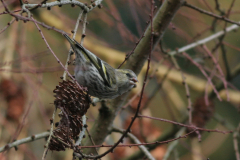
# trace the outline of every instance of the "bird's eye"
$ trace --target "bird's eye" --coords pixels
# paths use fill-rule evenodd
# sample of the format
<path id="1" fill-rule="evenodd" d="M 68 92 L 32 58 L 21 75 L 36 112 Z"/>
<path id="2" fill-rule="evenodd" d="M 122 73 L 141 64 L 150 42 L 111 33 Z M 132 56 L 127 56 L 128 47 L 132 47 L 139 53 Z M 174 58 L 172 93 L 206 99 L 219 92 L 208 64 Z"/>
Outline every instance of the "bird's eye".
<path id="1" fill-rule="evenodd" d="M 128 73 L 125 74 L 130 78 L 132 76 Z"/>

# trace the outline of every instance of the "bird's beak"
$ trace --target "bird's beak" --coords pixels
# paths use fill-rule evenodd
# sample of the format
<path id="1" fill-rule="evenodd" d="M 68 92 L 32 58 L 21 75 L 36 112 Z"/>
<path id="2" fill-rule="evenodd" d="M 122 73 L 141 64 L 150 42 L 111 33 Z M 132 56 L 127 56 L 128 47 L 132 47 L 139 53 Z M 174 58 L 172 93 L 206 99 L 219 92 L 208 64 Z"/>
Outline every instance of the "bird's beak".
<path id="1" fill-rule="evenodd" d="M 137 78 L 131 78 L 130 80 L 136 83 L 137 82 L 138 82 Z"/>
<path id="2" fill-rule="evenodd" d="M 130 81 L 131 84 L 135 86 L 133 86 L 134 89 L 137 85 L 136 84 L 136 82 L 138 82 L 137 78 L 131 78 Z"/>

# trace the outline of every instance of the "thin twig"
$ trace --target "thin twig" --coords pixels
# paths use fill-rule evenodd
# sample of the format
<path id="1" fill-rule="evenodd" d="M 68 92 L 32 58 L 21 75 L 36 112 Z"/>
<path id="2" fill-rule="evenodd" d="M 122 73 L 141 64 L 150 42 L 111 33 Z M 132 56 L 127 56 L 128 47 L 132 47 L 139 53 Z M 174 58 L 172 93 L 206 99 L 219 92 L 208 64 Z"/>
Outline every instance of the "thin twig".
<path id="1" fill-rule="evenodd" d="M 174 55 L 178 53 L 181 53 L 196 47 L 200 45 L 204 44 L 210 41 L 220 37 L 221 36 L 226 32 L 229 32 L 239 28 L 239 26 L 237 25 L 232 25 L 228 27 L 227 27 L 224 33 L 224 30 L 218 32 L 210 36 L 203 39 L 187 45 L 176 50 L 177 51 L 172 51 L 167 54 L 171 55 Z"/>
<path id="2" fill-rule="evenodd" d="M 205 90 L 204 97 L 206 106 L 209 106 L 209 101 L 208 92 L 208 88 L 209 82 L 208 80 L 205 86 Z M 216 69 L 216 66 L 213 66 L 215 67 L 211 70 L 210 76 L 209 77 L 211 81 L 213 77 Z"/>
<path id="3" fill-rule="evenodd" d="M 73 38 L 74 40 L 77 32 L 77 28 L 78 29 L 81 18 L 84 11 L 83 10 L 81 11 L 80 12 L 76 22 L 75 27 L 73 31 Z M 70 62 L 70 61 L 72 53 L 73 53 L 72 49 L 71 47 L 68 53 L 67 61 L 66 62 L 65 67 L 67 70 Z M 63 80 L 66 80 L 67 76 L 67 71 L 64 71 L 63 76 Z"/>
<path id="4" fill-rule="evenodd" d="M 134 52 L 137 47 L 139 43 L 145 36 L 146 35 L 144 35 L 148 28 L 148 26 L 146 26 L 146 27 L 143 32 L 143 33 L 139 39 L 136 43 L 136 44 L 130 53 L 127 53 L 125 58 L 123 62 L 118 66 L 118 69 L 129 59 L 132 54 L 134 54 Z"/>
<path id="5" fill-rule="evenodd" d="M 40 3 L 38 3 L 40 4 L 28 10 L 32 11 L 38 8 L 40 7 L 38 6 L 40 6 L 48 1 L 49 0 L 44 0 Z M 20 4 L 23 5 L 25 3 Z M 22 1 L 23 0 L 21 0 L 21 1 Z"/>
<path id="6" fill-rule="evenodd" d="M 216 88 L 207 74 L 201 65 L 193 60 L 187 53 L 183 52 L 181 53 L 189 60 L 197 67 L 199 68 L 199 69 L 202 73 L 207 79 L 211 85 L 215 93 L 220 101 L 222 101 L 222 100 Z"/>
<path id="7" fill-rule="evenodd" d="M 26 8 L 30 8 L 30 10 L 35 7 L 43 8 L 47 8 L 49 7 L 65 5 L 72 4 L 78 6 L 82 9 L 87 13 L 89 12 L 100 4 L 101 4 L 102 0 L 97 0 L 93 3 L 95 4 L 91 4 L 88 6 L 87 7 L 84 3 L 74 0 L 75 1 L 71 0 L 66 0 L 62 1 L 56 1 L 43 4 L 23 4 L 22 6 L 22 10 L 27 12 L 29 16 L 30 14 L 30 13 L 29 9 Z"/>
<path id="8" fill-rule="evenodd" d="M 10 12 L 14 13 L 22 11 L 21 9 L 17 9 L 19 10 L 12 11 Z M 0 14 L 1 15 L 5 14 L 9 14 L 9 13 L 5 11 L 1 13 Z"/>
<path id="9" fill-rule="evenodd" d="M 213 12 L 213 10 L 211 6 L 205 1 L 207 0 L 202 0 L 200 1 L 204 1 L 203 2 L 210 11 Z"/>
<path id="10" fill-rule="evenodd" d="M 140 145 L 138 146 L 139 148 L 145 155 L 149 160 L 155 160 L 155 159 L 144 145 Z M 129 133 L 127 133 L 127 135 L 133 142 L 137 144 L 141 144 L 140 140 L 135 136 L 133 134 Z M 126 131 L 119 129 L 115 127 L 113 127 L 112 131 L 114 132 L 123 133 Z"/>
<path id="11" fill-rule="evenodd" d="M 228 91 L 227 82 L 225 78 L 224 74 L 217 60 L 216 59 L 208 49 L 206 45 L 203 45 L 203 48 L 212 59 L 214 63 L 216 66 L 216 67 L 218 70 L 220 74 L 221 79 L 223 82 L 226 92 L 227 97 L 227 101 L 229 101 L 229 95 Z"/>
<path id="12" fill-rule="evenodd" d="M 94 146 L 96 145 L 94 142 L 93 138 L 92 137 L 87 128 L 86 129 L 87 133 L 89 138 Z M 98 156 L 99 154 L 97 150 L 97 148 L 95 148 L 95 150 L 97 154 Z M 100 158 L 100 160 L 101 160 L 101 159 Z"/>
<path id="13" fill-rule="evenodd" d="M 239 26 L 240 26 L 240 23 L 238 22 L 233 21 L 223 16 L 220 16 L 215 14 L 211 12 L 206 11 L 190 4 L 185 1 L 184 6 L 188 7 L 195 10 L 199 12 L 215 18 L 218 19 L 225 21 L 230 23 L 235 24 Z"/>
<path id="14" fill-rule="evenodd" d="M 225 45 L 224 47 L 223 41 L 226 35 L 226 31 L 225 31 L 227 26 L 227 22 L 225 22 L 223 29 L 223 30 L 225 33 L 219 38 L 219 42 L 216 45 L 212 51 L 212 52 L 216 51 L 219 47 L 221 47 L 222 55 L 223 59 L 222 57 L 226 70 L 226 79 L 229 80 L 230 78 L 230 70 L 229 65 L 227 59 Z M 222 12 L 219 5 L 217 0 L 216 1 L 216 7 L 218 11 L 219 11 L 221 15 L 227 17 L 225 18 L 229 18 L 230 14 L 235 2 L 235 0 L 232 0 L 232 2 L 226 14 L 224 13 L 226 12 Z M 216 28 L 216 25 L 213 27 Z M 228 100 L 229 98 L 227 94 Z"/>
<path id="15" fill-rule="evenodd" d="M 5 9 L 7 13 L 16 18 L 16 20 L 23 20 L 24 22 L 31 21 L 40 25 L 41 25 L 46 28 L 50 30 L 50 29 L 54 30 L 63 34 L 64 33 L 66 34 L 64 31 L 57 29 L 54 27 L 49 26 L 41 22 L 35 20 L 35 19 L 27 17 L 21 16 L 22 11 L 19 15 L 18 13 L 18 15 L 13 13 L 14 12 L 10 12 L 5 3 L 3 0 L 0 1 L 2 2 Z"/>
<path id="16" fill-rule="evenodd" d="M 33 135 L 29 137 L 18 140 L 8 144 L 3 147 L 0 148 L 0 152 L 2 152 L 6 150 L 4 149 L 9 149 L 13 147 L 20 146 L 18 145 L 24 144 L 30 142 L 32 142 L 39 139 L 45 138 L 49 136 L 49 132 L 45 132 L 41 133 L 38 134 L 34 135 Z"/>
<path id="17" fill-rule="evenodd" d="M 193 123 L 192 122 L 192 103 L 190 95 L 190 92 L 188 84 L 187 84 L 185 79 L 187 78 L 185 77 L 183 72 L 179 66 L 177 61 L 174 56 L 171 56 L 171 61 L 172 59 L 174 66 L 175 64 L 176 69 L 180 71 L 181 73 L 182 78 L 183 82 L 183 84 L 185 87 L 186 95 L 188 102 L 188 107 L 187 107 L 189 114 L 189 124 Z"/>
<path id="18" fill-rule="evenodd" d="M 220 5 L 218 1 L 219 0 L 215 0 L 215 9 L 220 12 L 221 15 L 224 15 L 225 14 L 223 10 L 220 9 Z"/>
<path id="19" fill-rule="evenodd" d="M 46 143 L 44 152 L 42 158 L 42 160 L 45 160 L 47 154 L 48 148 L 51 138 L 53 134 L 53 130 L 54 124 L 55 114 L 57 110 L 57 106 L 55 106 L 52 117 L 51 121 L 51 125 L 50 134 L 48 138 L 47 143 Z"/>
<path id="20" fill-rule="evenodd" d="M 168 55 L 164 56 L 160 61 L 157 62 L 159 63 L 155 64 L 156 67 L 152 73 L 149 77 L 146 83 L 147 86 L 154 75 L 158 70 L 159 69 L 158 65 L 162 64 L 167 57 L 168 59 Z M 159 84 L 154 90 L 150 96 L 148 96 L 148 99 L 146 103 L 142 105 L 144 106 L 143 107 L 142 109 L 146 108 L 148 106 L 148 102 L 150 102 L 150 101 L 161 87 L 163 85 Z M 140 95 L 141 91 L 138 92 L 140 93 L 135 94 L 122 108 L 121 106 L 121 110 L 123 110 L 127 108 L 129 106 L 130 106 L 133 101 Z M 168 71 L 164 76 L 161 83 L 163 83 L 163 82 L 167 77 L 167 75 L 172 68 L 171 66 Z"/>
<path id="21" fill-rule="evenodd" d="M 177 140 L 173 142 L 168 146 L 168 147 L 166 152 L 162 160 L 168 160 L 169 157 L 173 151 L 176 147 L 179 141 Z M 186 128 L 183 128 L 181 129 L 177 132 L 175 138 L 176 136 L 176 138 L 180 136 L 184 133 L 185 129 Z"/>
<path id="22" fill-rule="evenodd" d="M 79 158 L 79 156 L 84 157 L 84 155 L 79 149 L 77 146 L 80 146 L 83 139 L 84 137 L 85 139 L 85 131 L 87 130 L 87 126 L 86 121 L 87 120 L 86 115 L 83 115 L 82 118 L 82 129 L 79 135 L 78 139 L 75 144 L 73 156 L 74 159 L 74 156 L 78 156 Z M 80 155 L 77 154 L 79 153 Z"/>
<path id="23" fill-rule="evenodd" d="M 16 19 L 14 18 L 7 24 L 8 25 L 4 27 L 0 32 L 0 34 L 4 32 L 7 28 L 9 28 L 12 23 L 15 22 Z"/>
<path id="24" fill-rule="evenodd" d="M 84 39 L 86 36 L 86 32 L 87 18 L 87 13 L 84 14 L 83 26 L 82 31 L 82 35 L 80 44 L 83 44 Z"/>
<path id="25" fill-rule="evenodd" d="M 236 157 L 236 160 L 240 160 L 240 159 L 239 146 L 238 148 L 239 144 L 238 145 L 239 140 L 238 142 L 240 131 L 240 122 L 237 128 L 234 132 L 233 137 L 234 148 Z"/>
<path id="26" fill-rule="evenodd" d="M 22 122 L 21 122 L 17 128 L 17 129 L 13 137 L 12 136 L 12 140 L 15 140 L 19 135 L 25 123 L 28 113 L 29 115 L 30 108 L 31 110 L 33 103 L 33 99 L 29 104 L 28 108 L 27 108 L 25 113 L 24 114 Z M 37 94 L 36 92 L 35 94 Z"/>
<path id="27" fill-rule="evenodd" d="M 141 117 L 151 119 L 165 122 L 170 123 L 184 127 L 190 128 L 194 129 L 194 131 L 200 130 L 200 131 L 215 132 L 226 134 L 228 133 L 232 133 L 234 131 L 221 131 L 217 129 L 216 130 L 210 129 L 200 128 L 192 125 L 188 125 L 173 121 L 161 118 L 151 117 L 150 116 L 138 115 L 138 117 Z"/>
<path id="28" fill-rule="evenodd" d="M 79 135 L 79 137 L 75 144 L 76 145 L 80 145 L 84 136 L 85 136 L 86 124 L 86 115 L 83 115 L 82 118 L 82 126 L 83 124 L 82 130 Z"/>
<path id="29" fill-rule="evenodd" d="M 182 136 L 179 136 L 179 137 L 164 141 L 159 142 L 159 141 L 147 143 L 134 144 L 118 145 L 115 147 L 128 147 L 139 146 L 144 145 L 159 144 L 164 144 L 178 140 L 178 139 L 187 138 L 187 136 L 197 131 L 195 130 L 192 131 Z M 94 146 L 81 146 L 81 148 L 94 148 L 109 147 L 107 148 L 111 147 L 111 148 L 115 145 L 96 145 Z M 96 157 L 92 156 L 92 158 L 95 157 L 93 158 L 98 158 Z"/>

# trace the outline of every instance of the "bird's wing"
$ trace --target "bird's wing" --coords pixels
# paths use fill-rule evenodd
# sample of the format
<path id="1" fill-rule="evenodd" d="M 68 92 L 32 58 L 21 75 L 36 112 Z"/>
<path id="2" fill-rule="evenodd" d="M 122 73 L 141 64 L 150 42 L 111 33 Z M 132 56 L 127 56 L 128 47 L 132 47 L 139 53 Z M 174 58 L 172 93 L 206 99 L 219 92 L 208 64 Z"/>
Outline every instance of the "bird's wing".
<path id="1" fill-rule="evenodd" d="M 115 85 L 116 83 L 116 72 L 114 68 L 112 67 L 107 63 L 103 61 L 103 65 L 104 64 L 107 71 L 107 75 L 109 80 L 111 84 L 111 85 Z"/>
<path id="2" fill-rule="evenodd" d="M 81 50 L 82 50 L 82 52 L 90 61 L 95 66 L 99 72 L 104 81 L 107 86 L 111 87 L 112 83 L 112 80 L 109 74 L 105 65 L 108 63 L 105 63 L 99 58 L 97 56 L 86 49 L 80 44 L 75 40 L 69 37 L 68 35 L 64 34 L 63 34 L 70 43 L 73 49 L 77 48 Z M 110 65 L 106 66 L 109 67 L 109 66 Z M 115 74 L 114 75 L 115 77 Z"/>

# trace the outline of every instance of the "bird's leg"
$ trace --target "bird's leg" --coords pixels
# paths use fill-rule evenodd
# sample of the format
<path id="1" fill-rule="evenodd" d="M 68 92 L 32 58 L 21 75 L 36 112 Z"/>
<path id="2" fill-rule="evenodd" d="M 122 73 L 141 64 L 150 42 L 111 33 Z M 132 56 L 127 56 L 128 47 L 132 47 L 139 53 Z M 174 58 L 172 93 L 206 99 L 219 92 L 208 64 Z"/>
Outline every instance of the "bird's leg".
<path id="1" fill-rule="evenodd" d="M 95 97 L 91 99 L 91 104 L 94 106 L 96 106 L 96 103 L 102 101 L 104 99 L 100 99 Z"/>
<path id="2" fill-rule="evenodd" d="M 91 98 L 89 94 L 87 92 L 87 96 L 90 103 L 94 106 L 96 106 L 96 103 L 103 100 L 100 99 L 95 97 L 93 98 Z"/>

